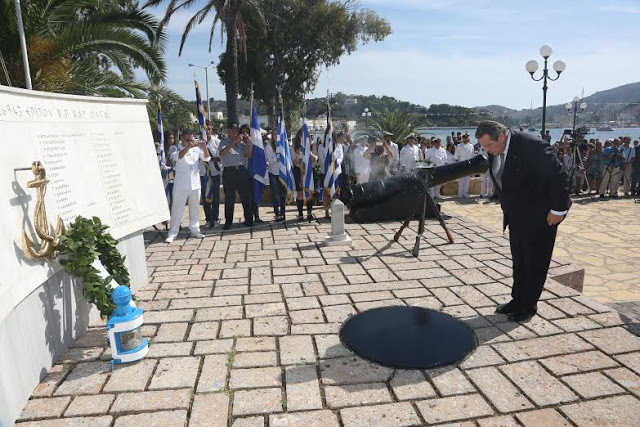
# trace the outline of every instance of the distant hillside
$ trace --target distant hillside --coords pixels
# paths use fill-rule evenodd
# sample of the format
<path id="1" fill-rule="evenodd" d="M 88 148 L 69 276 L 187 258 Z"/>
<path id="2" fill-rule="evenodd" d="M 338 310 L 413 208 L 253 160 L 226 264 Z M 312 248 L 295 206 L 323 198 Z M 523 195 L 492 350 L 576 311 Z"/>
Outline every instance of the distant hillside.
<path id="1" fill-rule="evenodd" d="M 511 126 L 520 125 L 540 127 L 542 111 L 541 106 L 533 110 L 528 109 L 516 110 L 500 105 L 492 105 L 469 107 L 444 104 L 434 104 L 428 107 L 404 101 L 388 96 L 368 96 L 352 94 L 337 93 L 332 95 L 331 100 L 333 117 L 337 119 L 362 121 L 362 111 L 367 107 L 372 113 L 397 109 L 403 112 L 410 112 L 424 118 L 424 124 L 431 126 L 473 126 L 480 120 L 489 117 Z M 588 104 L 586 111 L 579 116 L 578 122 L 594 124 L 610 121 L 619 121 L 629 124 L 640 123 L 640 81 L 597 92 L 584 98 L 582 101 Z M 558 126 L 570 126 L 573 116 L 567 112 L 564 104 L 547 106 L 547 124 Z M 315 117 L 326 113 L 326 98 L 307 99 L 307 117 Z M 212 111 L 226 111 L 226 102 L 219 100 L 211 100 Z M 239 111 L 248 111 L 249 105 L 247 101 L 239 100 Z M 268 112 L 258 105 L 259 114 L 267 114 Z"/>
<path id="2" fill-rule="evenodd" d="M 584 101 L 588 103 L 634 103 L 640 101 L 640 82 L 632 83 L 606 90 L 597 92 L 584 98 Z"/>

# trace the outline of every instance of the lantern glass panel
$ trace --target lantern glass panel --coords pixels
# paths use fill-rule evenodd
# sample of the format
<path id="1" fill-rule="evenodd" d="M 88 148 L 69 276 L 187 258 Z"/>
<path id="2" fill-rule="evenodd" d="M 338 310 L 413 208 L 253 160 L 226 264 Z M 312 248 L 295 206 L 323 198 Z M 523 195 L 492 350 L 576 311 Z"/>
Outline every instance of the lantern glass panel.
<path id="1" fill-rule="evenodd" d="M 132 330 L 120 333 L 120 339 L 122 351 L 129 351 L 138 347 L 142 344 L 143 338 L 140 326 Z"/>

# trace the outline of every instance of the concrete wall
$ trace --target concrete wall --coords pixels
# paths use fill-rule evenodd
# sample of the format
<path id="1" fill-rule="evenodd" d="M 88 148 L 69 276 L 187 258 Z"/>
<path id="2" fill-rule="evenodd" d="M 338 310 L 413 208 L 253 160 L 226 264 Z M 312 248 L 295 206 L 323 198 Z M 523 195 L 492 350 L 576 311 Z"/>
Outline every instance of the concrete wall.
<path id="1" fill-rule="evenodd" d="M 100 320 L 99 313 L 84 300 L 81 285 L 62 270 L 51 277 L 14 308 L 8 316 L 0 322 L 0 427 L 11 426 L 36 387 L 52 366 L 75 340 L 84 333 L 89 325 Z M 126 258 L 126 263 L 130 273 L 132 290 L 138 289 L 147 283 L 147 275 L 143 236 L 141 230 L 120 240 L 118 248 Z"/>

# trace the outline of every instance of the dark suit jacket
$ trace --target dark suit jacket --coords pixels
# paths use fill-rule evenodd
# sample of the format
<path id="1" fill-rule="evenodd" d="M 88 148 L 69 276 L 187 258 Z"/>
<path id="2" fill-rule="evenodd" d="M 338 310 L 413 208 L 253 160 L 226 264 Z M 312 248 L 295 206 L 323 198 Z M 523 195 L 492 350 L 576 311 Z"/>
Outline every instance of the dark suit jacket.
<path id="1" fill-rule="evenodd" d="M 503 227 L 509 226 L 511 230 L 531 232 L 549 227 L 546 221 L 547 216 L 550 210 L 563 211 L 568 210 L 572 203 L 569 196 L 569 177 L 563 165 L 558 160 L 552 148 L 546 141 L 523 132 L 511 131 L 511 138 L 502 177 L 503 189 L 498 188 L 502 209 L 504 214 Z M 490 174 L 494 182 L 493 167 L 494 156 L 489 155 Z"/>

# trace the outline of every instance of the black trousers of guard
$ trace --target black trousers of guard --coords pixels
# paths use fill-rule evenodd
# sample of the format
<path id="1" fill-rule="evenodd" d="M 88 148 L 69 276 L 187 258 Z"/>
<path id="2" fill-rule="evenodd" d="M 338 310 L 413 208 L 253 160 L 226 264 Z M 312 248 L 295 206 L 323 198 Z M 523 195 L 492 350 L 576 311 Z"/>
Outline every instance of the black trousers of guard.
<path id="1" fill-rule="evenodd" d="M 519 229 L 510 227 L 510 244 L 513 266 L 513 281 L 512 296 L 517 311 L 526 312 L 533 312 L 542 292 L 547 275 L 551 259 L 557 231 L 557 225 L 551 227 L 531 229 Z"/>
<path id="2" fill-rule="evenodd" d="M 232 224 L 234 216 L 234 208 L 236 197 L 236 191 L 239 195 L 243 208 L 245 220 L 249 225 L 253 223 L 253 217 L 251 209 L 251 179 L 247 168 L 242 165 L 237 167 L 224 167 L 223 172 L 223 187 L 225 195 L 225 224 Z"/>

